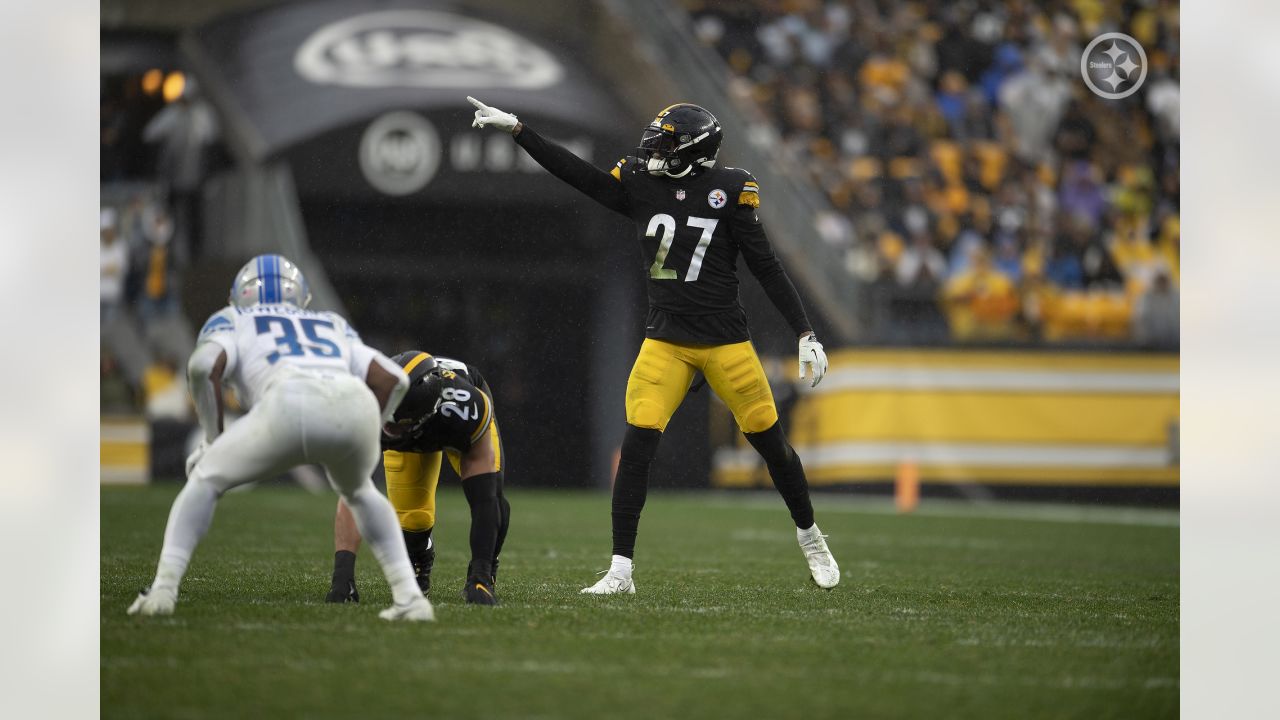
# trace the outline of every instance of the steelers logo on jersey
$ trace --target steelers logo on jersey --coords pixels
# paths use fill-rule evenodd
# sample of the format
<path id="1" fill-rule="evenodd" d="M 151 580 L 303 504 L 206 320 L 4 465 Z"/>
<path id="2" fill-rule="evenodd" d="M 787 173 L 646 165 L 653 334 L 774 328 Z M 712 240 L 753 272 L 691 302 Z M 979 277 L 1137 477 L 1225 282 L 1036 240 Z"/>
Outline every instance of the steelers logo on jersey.
<path id="1" fill-rule="evenodd" d="M 717 209 L 723 208 L 727 201 L 727 195 L 724 190 L 718 188 L 711 191 L 708 195 L 708 203 L 712 208 Z"/>

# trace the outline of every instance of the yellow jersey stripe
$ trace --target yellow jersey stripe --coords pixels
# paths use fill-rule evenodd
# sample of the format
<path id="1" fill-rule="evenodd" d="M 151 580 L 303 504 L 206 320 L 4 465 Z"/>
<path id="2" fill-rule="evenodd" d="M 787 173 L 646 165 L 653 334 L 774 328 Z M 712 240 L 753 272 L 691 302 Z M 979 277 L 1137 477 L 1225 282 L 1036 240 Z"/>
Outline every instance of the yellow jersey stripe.
<path id="1" fill-rule="evenodd" d="M 415 368 L 425 360 L 432 357 L 429 353 L 422 352 L 411 360 L 404 368 L 405 373 L 408 374 Z"/>
<path id="2" fill-rule="evenodd" d="M 480 392 L 484 407 L 482 420 L 477 431 L 471 436 L 471 443 L 476 443 L 488 429 L 492 419 L 491 403 L 486 393 Z"/>

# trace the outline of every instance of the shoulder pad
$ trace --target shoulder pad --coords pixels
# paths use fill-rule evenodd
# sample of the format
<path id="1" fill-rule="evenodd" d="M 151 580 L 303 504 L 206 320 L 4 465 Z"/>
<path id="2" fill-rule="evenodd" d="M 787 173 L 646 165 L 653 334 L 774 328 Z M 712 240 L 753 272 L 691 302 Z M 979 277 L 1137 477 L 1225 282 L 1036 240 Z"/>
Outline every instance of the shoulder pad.
<path id="1" fill-rule="evenodd" d="M 756 208 L 760 207 L 759 192 L 759 184 L 750 172 L 736 168 L 725 168 L 733 172 L 734 188 L 737 193 L 737 204 Z"/>
<path id="2" fill-rule="evenodd" d="M 231 308 L 228 307 L 220 310 L 209 317 L 199 332 L 198 336 L 201 340 L 219 332 L 223 332 L 234 331 L 235 325 L 233 318 L 234 314 Z"/>

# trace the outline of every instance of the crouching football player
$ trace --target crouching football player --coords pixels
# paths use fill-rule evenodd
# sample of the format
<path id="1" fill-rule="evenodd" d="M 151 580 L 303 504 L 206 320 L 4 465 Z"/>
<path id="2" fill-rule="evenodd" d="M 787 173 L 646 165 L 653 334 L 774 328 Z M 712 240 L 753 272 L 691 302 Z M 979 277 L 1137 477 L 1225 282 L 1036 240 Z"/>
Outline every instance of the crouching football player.
<path id="1" fill-rule="evenodd" d="M 172 504 L 154 582 L 128 609 L 129 615 L 172 615 L 180 584 L 196 547 L 209 528 L 217 500 L 229 489 L 275 475 L 300 464 L 320 464 L 367 537 L 391 587 L 395 605 L 379 614 L 384 620 L 433 621 L 434 610 L 414 580 L 414 573 L 399 535 L 392 507 L 369 480 L 377 462 L 380 424 L 391 418 L 410 384 L 405 372 L 383 354 L 365 345 L 344 319 L 334 313 L 306 310 L 312 296 L 298 267 L 279 255 L 260 255 L 243 267 L 235 277 L 228 306 L 211 316 L 202 329 L 188 365 L 189 384 L 204 437 L 187 461 L 187 483 Z M 230 381 L 251 408 L 245 416 L 223 431 L 222 381 Z"/>
<path id="2" fill-rule="evenodd" d="M 494 414 L 491 390 L 478 369 L 464 363 L 418 351 L 407 351 L 393 358 L 410 377 L 410 388 L 391 422 L 383 426 L 382 445 L 388 496 L 396 511 L 419 587 L 424 593 L 429 590 L 435 555 L 432 534 L 435 522 L 435 496 L 443 456 L 448 458 L 461 480 L 472 515 L 470 538 L 472 557 L 462 595 L 469 604 L 497 605 L 495 586 L 499 555 L 509 527 L 510 507 L 503 493 L 501 440 Z M 335 519 L 335 566 L 327 602 L 359 602 L 354 566 L 361 536 L 346 505 L 340 501 Z"/>

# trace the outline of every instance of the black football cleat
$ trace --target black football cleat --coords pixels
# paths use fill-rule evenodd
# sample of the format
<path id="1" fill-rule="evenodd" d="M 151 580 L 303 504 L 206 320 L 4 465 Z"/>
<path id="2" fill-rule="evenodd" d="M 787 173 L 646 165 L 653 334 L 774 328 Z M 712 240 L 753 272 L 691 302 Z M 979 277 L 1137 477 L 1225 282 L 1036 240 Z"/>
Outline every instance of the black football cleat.
<path id="1" fill-rule="evenodd" d="M 492 579 L 473 575 L 468 578 L 462 592 L 463 597 L 467 604 L 493 606 L 498 604 L 493 585 Z"/>
<path id="2" fill-rule="evenodd" d="M 358 591 L 354 579 L 342 580 L 335 578 L 331 588 L 325 599 L 325 603 L 359 603 L 360 600 Z"/>
<path id="3" fill-rule="evenodd" d="M 410 557 L 415 574 L 415 578 L 420 589 L 424 595 L 428 593 L 431 585 L 431 575 L 436 555 L 434 548 L 430 547 L 423 550 Z"/>

